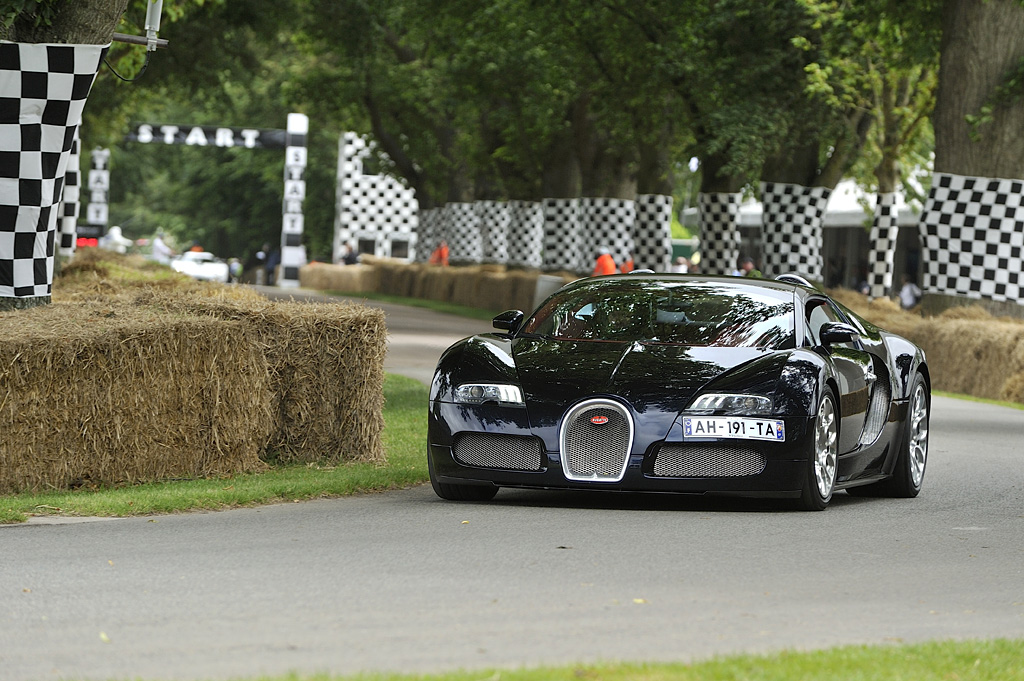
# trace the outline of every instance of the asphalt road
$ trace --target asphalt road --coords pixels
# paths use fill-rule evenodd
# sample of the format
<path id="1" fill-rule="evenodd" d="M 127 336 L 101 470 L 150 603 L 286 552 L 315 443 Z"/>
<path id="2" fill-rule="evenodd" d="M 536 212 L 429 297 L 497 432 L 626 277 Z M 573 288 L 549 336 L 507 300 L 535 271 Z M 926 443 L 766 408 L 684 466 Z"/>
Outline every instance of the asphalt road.
<path id="1" fill-rule="evenodd" d="M 840 493 L 824 513 L 788 512 L 766 503 L 659 496 L 503 491 L 489 504 L 441 502 L 426 485 L 400 492 L 205 514 L 0 527 L 0 681 L 64 679 L 223 679 L 286 672 L 426 671 L 608 660 L 656 661 L 701 659 L 720 653 L 970 637 L 1024 637 L 1024 468 L 1019 464 L 1024 412 L 938 397 L 934 401 L 930 459 L 923 493 L 916 500 L 860 500 Z M 389 368 L 430 375 L 436 343 L 488 325 L 387 305 L 391 342 Z"/>

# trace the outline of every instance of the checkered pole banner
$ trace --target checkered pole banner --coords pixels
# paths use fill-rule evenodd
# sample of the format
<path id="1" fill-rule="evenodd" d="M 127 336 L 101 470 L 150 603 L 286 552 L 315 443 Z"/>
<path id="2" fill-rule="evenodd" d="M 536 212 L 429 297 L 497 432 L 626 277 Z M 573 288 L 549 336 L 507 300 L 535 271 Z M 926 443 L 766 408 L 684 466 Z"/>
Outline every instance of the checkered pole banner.
<path id="1" fill-rule="evenodd" d="M 892 290 L 896 247 L 898 235 L 898 217 L 896 205 L 897 195 L 893 193 L 879 193 L 877 197 L 874 218 L 869 238 L 870 246 L 868 261 L 869 270 L 868 274 L 869 294 L 870 299 L 886 297 Z"/>
<path id="2" fill-rule="evenodd" d="M 85 238 L 96 240 L 106 235 L 109 218 L 108 198 L 110 187 L 110 173 L 109 169 L 110 149 L 96 147 L 90 154 L 90 168 L 87 179 L 88 201 L 85 212 L 86 216 L 85 223 L 77 228 L 79 235 Z"/>
<path id="3" fill-rule="evenodd" d="M 307 140 L 309 123 L 307 115 L 297 113 L 289 113 L 287 119 L 285 154 L 283 216 L 282 221 L 280 274 L 277 278 L 277 286 L 284 288 L 299 287 L 299 270 L 306 262 L 306 252 L 302 240 L 304 225 L 304 217 L 302 211 L 302 203 L 306 195 L 305 172 L 307 164 Z"/>
<path id="4" fill-rule="evenodd" d="M 560 199 L 550 198 L 542 201 L 544 222 L 543 256 L 542 263 L 543 269 L 550 271 L 568 271 L 575 272 L 587 266 L 582 261 L 580 250 L 580 201 L 577 197 Z"/>
<path id="5" fill-rule="evenodd" d="M 737 268 L 740 248 L 740 234 L 738 228 L 739 207 L 742 200 L 741 193 L 699 193 L 698 198 L 698 207 L 700 227 L 700 244 L 701 260 L 699 266 L 701 272 L 708 274 L 729 274 Z"/>
<path id="6" fill-rule="evenodd" d="M 636 202 L 636 220 L 633 233 L 634 251 L 633 255 L 636 268 L 649 269 L 659 272 L 666 272 L 670 270 L 672 253 L 671 232 L 673 197 L 666 195 L 655 195 L 638 195 Z"/>
<path id="7" fill-rule="evenodd" d="M 51 295 L 57 219 L 69 159 L 86 100 L 107 46 L 86 45 L 25 44 L 0 41 L 0 297 L 45 297 Z"/>
<path id="8" fill-rule="evenodd" d="M 80 168 L 79 137 L 76 132 L 65 174 L 64 189 L 59 214 L 58 237 L 59 235 L 58 252 L 63 257 L 71 257 L 74 253 L 76 245 L 77 229 L 77 223 L 80 212 L 80 199 L 81 189 Z"/>
<path id="9" fill-rule="evenodd" d="M 588 271 L 592 270 L 601 248 L 609 249 L 617 267 L 621 267 L 632 255 L 634 244 L 632 235 L 636 219 L 635 201 L 621 199 L 599 198 L 582 198 L 580 202 L 581 210 L 581 229 L 582 239 L 581 250 L 584 260 L 588 265 Z"/>
<path id="10" fill-rule="evenodd" d="M 481 238 L 482 262 L 492 264 L 506 264 L 508 259 L 507 243 L 509 227 L 511 220 L 511 210 L 506 202 L 482 200 L 475 202 L 474 207 L 478 218 Z"/>
<path id="11" fill-rule="evenodd" d="M 542 265 L 545 233 L 544 220 L 544 206 L 539 202 L 515 200 L 509 201 L 510 219 L 507 245 L 508 251 L 508 264 L 512 266 L 539 269 Z"/>
<path id="12" fill-rule="evenodd" d="M 392 176 L 364 174 L 364 163 L 374 149 L 374 144 L 355 132 L 346 132 L 340 137 L 337 175 L 335 233 L 333 252 L 333 262 L 340 262 L 344 254 L 344 245 L 354 241 L 364 244 L 371 240 L 375 245 L 373 255 L 391 257 L 395 242 L 403 242 L 409 246 L 408 251 L 415 253 L 419 206 L 414 191 Z M 424 262 L 429 256 L 430 250 L 422 255 Z"/>
<path id="13" fill-rule="evenodd" d="M 1024 304 L 1021 288 L 1021 274 L 1024 257 L 1024 180 L 973 177 L 942 173 L 935 173 L 920 222 L 924 269 L 923 288 L 925 292 Z"/>
<path id="14" fill-rule="evenodd" d="M 819 282 L 823 275 L 823 262 L 821 251 L 823 222 L 831 190 L 824 187 L 808 187 L 792 184 L 762 182 L 761 195 L 763 209 L 762 224 L 765 251 L 764 276 L 774 277 L 786 273 L 794 273 Z"/>

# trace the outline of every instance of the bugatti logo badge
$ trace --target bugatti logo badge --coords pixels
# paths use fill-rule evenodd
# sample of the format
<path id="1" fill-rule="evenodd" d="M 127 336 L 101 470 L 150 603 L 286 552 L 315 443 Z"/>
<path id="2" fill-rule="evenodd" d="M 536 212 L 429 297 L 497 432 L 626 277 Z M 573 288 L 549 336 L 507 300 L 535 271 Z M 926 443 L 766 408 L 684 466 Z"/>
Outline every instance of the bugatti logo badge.
<path id="1" fill-rule="evenodd" d="M 599 416 L 594 416 L 590 418 L 590 422 L 595 425 L 601 425 L 606 424 L 610 419 L 606 416 L 597 415 Z"/>

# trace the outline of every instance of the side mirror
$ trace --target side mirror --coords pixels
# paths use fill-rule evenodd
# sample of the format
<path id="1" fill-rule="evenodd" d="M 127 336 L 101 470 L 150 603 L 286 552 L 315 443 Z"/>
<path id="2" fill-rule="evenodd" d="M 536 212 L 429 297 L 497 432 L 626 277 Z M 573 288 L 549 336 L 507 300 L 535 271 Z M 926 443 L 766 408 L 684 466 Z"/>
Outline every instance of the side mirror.
<path id="1" fill-rule="evenodd" d="M 852 326 L 848 324 L 837 322 L 830 322 L 825 324 L 820 328 L 819 335 L 822 345 L 826 347 L 834 343 L 852 342 L 859 337 L 858 331 Z"/>
<path id="2" fill-rule="evenodd" d="M 507 332 L 510 336 L 518 330 L 522 323 L 524 318 L 524 313 L 519 310 L 508 310 L 493 318 L 492 324 L 495 329 Z"/>

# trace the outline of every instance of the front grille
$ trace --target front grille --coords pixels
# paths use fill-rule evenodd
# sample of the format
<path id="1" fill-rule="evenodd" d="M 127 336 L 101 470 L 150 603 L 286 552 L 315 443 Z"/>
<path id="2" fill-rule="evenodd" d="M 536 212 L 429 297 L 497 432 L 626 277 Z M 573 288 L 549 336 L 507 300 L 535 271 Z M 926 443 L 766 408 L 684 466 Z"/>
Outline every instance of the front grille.
<path id="1" fill-rule="evenodd" d="M 560 440 L 563 469 L 567 478 L 573 480 L 616 482 L 623 478 L 633 438 L 633 421 L 626 409 L 617 403 L 606 400 L 590 400 L 574 407 L 566 416 L 563 422 Z"/>
<path id="2" fill-rule="evenodd" d="M 890 402 L 890 391 L 888 381 L 885 375 L 881 375 L 874 384 L 863 431 L 860 440 L 860 444 L 866 445 L 875 441 L 885 425 L 888 417 Z"/>
<path id="3" fill-rule="evenodd" d="M 734 477 L 756 475 L 762 472 L 765 466 L 765 457 L 760 451 L 748 445 L 721 443 L 695 443 L 693 444 L 673 444 L 663 445 L 658 449 L 653 468 L 653 474 L 657 476 L 706 478 L 711 477 Z"/>
<path id="4" fill-rule="evenodd" d="M 454 456 L 458 462 L 467 465 L 492 468 L 535 471 L 541 469 L 542 453 L 540 441 L 536 438 L 482 433 L 463 433 L 456 438 L 453 448 Z"/>

